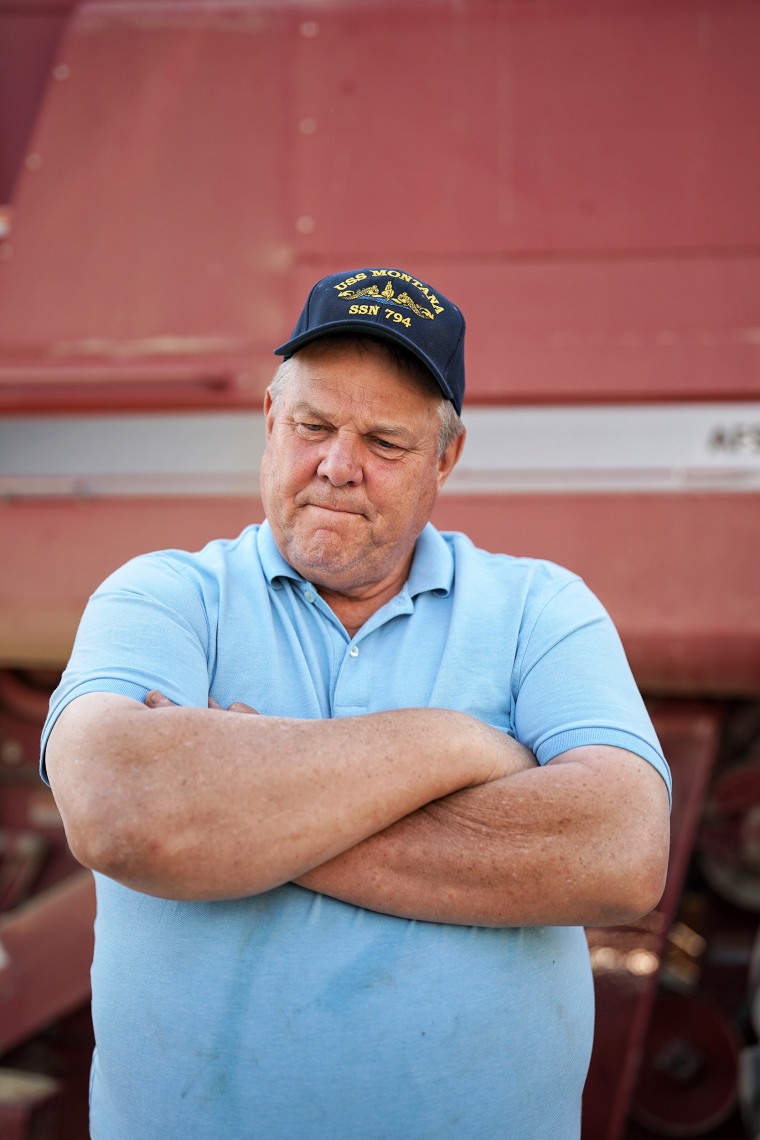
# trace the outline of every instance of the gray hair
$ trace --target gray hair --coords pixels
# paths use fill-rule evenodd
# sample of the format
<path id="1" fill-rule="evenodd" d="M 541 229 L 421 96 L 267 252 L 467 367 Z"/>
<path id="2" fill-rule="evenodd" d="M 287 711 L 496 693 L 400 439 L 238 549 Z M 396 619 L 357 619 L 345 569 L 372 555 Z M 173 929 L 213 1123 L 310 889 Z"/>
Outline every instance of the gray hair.
<path id="1" fill-rule="evenodd" d="M 360 351 L 383 352 L 391 363 L 402 373 L 417 383 L 422 390 L 436 398 L 439 419 L 438 456 L 442 457 L 448 445 L 464 433 L 464 425 L 454 406 L 442 393 L 431 373 L 414 355 L 395 343 L 377 338 L 351 335 L 331 335 L 322 337 L 306 346 L 302 351 L 308 350 L 321 355 L 331 350 L 355 348 Z M 278 367 L 269 386 L 272 405 L 275 410 L 296 356 L 283 361 Z"/>

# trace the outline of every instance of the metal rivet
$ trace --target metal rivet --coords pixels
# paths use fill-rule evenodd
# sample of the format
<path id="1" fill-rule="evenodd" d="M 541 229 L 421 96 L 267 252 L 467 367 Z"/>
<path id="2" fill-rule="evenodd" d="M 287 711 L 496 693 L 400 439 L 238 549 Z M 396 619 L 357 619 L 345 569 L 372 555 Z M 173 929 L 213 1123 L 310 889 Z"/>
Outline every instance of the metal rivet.
<path id="1" fill-rule="evenodd" d="M 17 739 L 9 738 L 2 741 L 0 748 L 0 758 L 3 764 L 16 767 L 22 763 L 24 756 L 23 748 L 21 744 Z"/>

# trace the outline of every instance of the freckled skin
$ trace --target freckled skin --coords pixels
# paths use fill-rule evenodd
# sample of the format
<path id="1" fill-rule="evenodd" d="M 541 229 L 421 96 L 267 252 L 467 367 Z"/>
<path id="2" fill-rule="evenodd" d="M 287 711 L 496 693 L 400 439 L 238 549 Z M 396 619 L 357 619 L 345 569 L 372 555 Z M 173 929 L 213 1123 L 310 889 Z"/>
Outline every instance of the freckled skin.
<path id="1" fill-rule="evenodd" d="M 463 440 L 454 441 L 439 458 L 437 400 L 391 366 L 384 355 L 353 349 L 310 356 L 308 349 L 298 353 L 275 409 L 267 395 L 267 446 L 261 469 L 262 499 L 276 542 L 287 561 L 316 586 L 339 616 L 348 617 L 352 629 L 362 623 L 355 620 L 371 602 L 373 611 L 396 594 L 406 580 L 416 539 L 430 516 L 437 493 L 457 460 Z"/>

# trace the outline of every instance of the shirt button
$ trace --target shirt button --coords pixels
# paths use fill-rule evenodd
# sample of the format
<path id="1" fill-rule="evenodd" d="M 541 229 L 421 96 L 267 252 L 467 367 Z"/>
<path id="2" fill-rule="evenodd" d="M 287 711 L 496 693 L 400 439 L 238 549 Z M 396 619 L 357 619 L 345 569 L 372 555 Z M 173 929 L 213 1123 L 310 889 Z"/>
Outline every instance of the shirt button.
<path id="1" fill-rule="evenodd" d="M 304 596 L 305 600 L 309 603 L 314 603 L 315 599 L 315 594 L 311 591 L 305 591 Z"/>
<path id="2" fill-rule="evenodd" d="M 354 658 L 358 657 L 359 653 L 359 647 L 356 645 L 352 645 L 349 650 L 349 656 Z"/>

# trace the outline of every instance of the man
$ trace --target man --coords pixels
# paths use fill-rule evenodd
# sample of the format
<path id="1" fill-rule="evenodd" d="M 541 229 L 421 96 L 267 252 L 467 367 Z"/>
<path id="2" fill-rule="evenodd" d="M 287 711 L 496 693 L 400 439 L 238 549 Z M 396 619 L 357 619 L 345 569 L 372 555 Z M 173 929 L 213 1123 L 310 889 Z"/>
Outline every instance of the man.
<path id="1" fill-rule="evenodd" d="M 344 1140 L 485 1137 L 576 1138 L 592 1033 L 592 985 L 582 924 L 622 923 L 649 910 L 659 900 L 667 859 L 668 771 L 614 631 L 602 607 L 575 576 L 551 564 L 480 552 L 462 535 L 440 535 L 427 520 L 463 445 L 464 321 L 451 301 L 400 269 L 367 269 L 322 279 L 311 293 L 265 401 L 267 445 L 260 475 L 266 522 L 194 554 L 172 551 L 137 558 L 108 579 L 90 601 L 43 736 L 47 769 L 75 855 L 97 873 L 98 901 L 93 987 L 92 1130 L 98 1140 L 196 1137 L 317 1138 Z"/>

